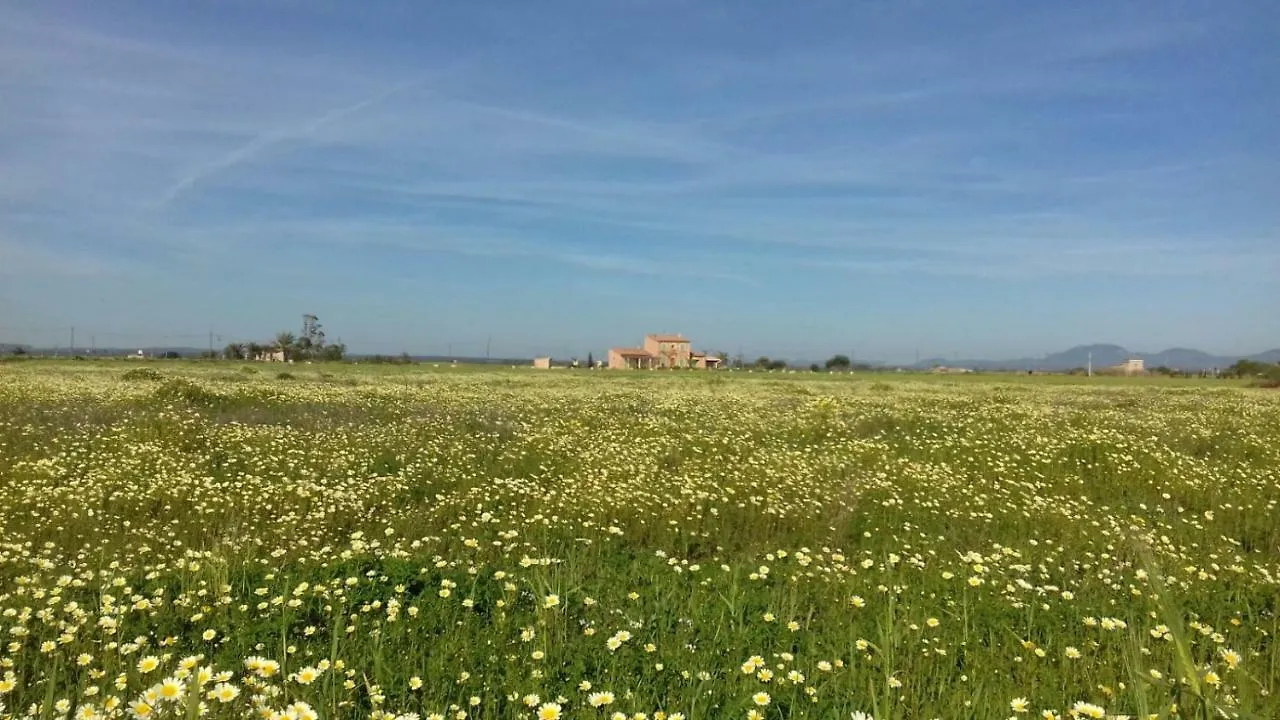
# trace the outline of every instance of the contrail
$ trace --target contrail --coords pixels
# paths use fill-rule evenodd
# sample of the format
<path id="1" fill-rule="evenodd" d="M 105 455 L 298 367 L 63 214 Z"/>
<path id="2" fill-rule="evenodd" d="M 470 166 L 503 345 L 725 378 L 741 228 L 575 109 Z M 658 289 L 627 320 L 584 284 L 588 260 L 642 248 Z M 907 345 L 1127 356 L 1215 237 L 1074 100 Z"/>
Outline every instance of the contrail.
<path id="1" fill-rule="evenodd" d="M 269 147 L 289 139 L 305 137 L 330 124 L 345 118 L 422 82 L 420 79 L 398 84 L 373 96 L 350 105 L 331 110 L 298 127 L 272 131 L 259 135 L 226 155 L 197 168 L 168 189 L 160 202 L 161 207 L 168 204 L 206 177 L 248 161 Z"/>

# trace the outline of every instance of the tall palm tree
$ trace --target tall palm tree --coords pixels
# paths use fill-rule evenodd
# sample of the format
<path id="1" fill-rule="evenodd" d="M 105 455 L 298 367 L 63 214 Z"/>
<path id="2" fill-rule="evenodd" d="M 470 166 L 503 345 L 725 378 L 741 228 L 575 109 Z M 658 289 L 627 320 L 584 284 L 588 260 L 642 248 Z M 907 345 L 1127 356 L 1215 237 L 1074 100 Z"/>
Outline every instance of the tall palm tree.
<path id="1" fill-rule="evenodd" d="M 284 354 L 284 358 L 286 361 L 291 358 L 296 341 L 295 334 L 285 331 L 277 334 L 275 341 L 277 349 Z"/>

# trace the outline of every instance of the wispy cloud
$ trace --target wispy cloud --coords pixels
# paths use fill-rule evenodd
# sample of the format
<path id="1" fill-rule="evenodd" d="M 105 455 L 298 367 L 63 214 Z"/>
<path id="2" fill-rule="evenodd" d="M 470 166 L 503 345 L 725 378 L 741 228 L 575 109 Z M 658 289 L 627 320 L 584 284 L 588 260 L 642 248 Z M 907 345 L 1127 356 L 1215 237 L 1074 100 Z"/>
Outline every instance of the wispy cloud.
<path id="1" fill-rule="evenodd" d="M 203 179 L 211 175 L 248 162 L 276 145 L 288 140 L 306 139 L 327 126 L 337 123 L 342 120 L 423 82 L 419 79 L 397 84 L 378 93 L 354 103 L 332 109 L 298 125 L 265 132 L 226 154 L 196 168 L 184 176 L 166 191 L 160 204 L 168 204 Z"/>
<path id="2" fill-rule="evenodd" d="M 177 233 L 175 239 L 194 247 L 217 247 L 217 257 L 232 263 L 253 253 L 255 249 L 271 244 L 343 251 L 387 250 L 413 257 L 448 255 L 478 258 L 497 258 L 546 262 L 608 275 L 674 278 L 751 285 L 757 282 L 741 265 L 742 256 L 687 250 L 655 256 L 652 252 L 631 253 L 594 249 L 589 245 L 569 245 L 559 242 L 543 242 L 468 225 L 435 224 L 418 220 L 383 220 L 379 221 L 322 219 L 314 221 L 294 220 L 223 224 L 211 229 L 189 229 Z"/>
<path id="3" fill-rule="evenodd" d="M 11 278 L 48 277 L 83 279 L 110 277 L 124 277 L 137 268 L 122 264 L 108 257 L 82 251 L 74 252 L 46 249 L 39 246 L 0 236 L 0 276 L 7 276 Z"/>
<path id="4" fill-rule="evenodd" d="M 311 254 L 331 269 L 359 264 L 377 249 L 384 264 L 430 268 L 437 257 L 522 261 L 553 274 L 597 277 L 622 292 L 671 278 L 739 290 L 785 284 L 782 293 L 837 292 L 849 273 L 893 281 L 950 276 L 989 282 L 1041 277 L 1117 285 L 1125 280 L 1257 278 L 1275 270 L 1275 216 L 1259 189 L 1278 176 L 1275 160 L 1258 151 L 1278 104 L 1264 91 L 1276 67 L 1247 59 L 1244 48 L 1261 47 L 1254 26 L 1209 8 L 1172 19 L 1152 4 L 1085 3 L 1013 12 L 855 3 L 821 17 L 802 10 L 689 10 L 676 32 L 660 7 L 597 8 L 566 24 L 555 10 L 454 8 L 424 26 L 409 13 L 292 7 L 288 33 L 276 30 L 281 6 L 242 7 L 253 27 L 194 22 L 180 6 L 148 15 L 26 3 L 0 19 L 1 110 L 0 217 L 7 224 L 5 272 L 57 273 L 52 258 L 81 257 L 81 276 L 155 266 L 176 276 L 214 266 L 229 274 L 292 263 Z M 1220 66 L 1189 62 L 1203 48 L 1231 48 Z"/>
<path id="5" fill-rule="evenodd" d="M 858 275 L 957 277 L 1032 281 L 1047 278 L 1083 277 L 1121 281 L 1125 278 L 1150 278 L 1183 279 L 1213 277 L 1226 278 L 1280 273 L 1280 251 L 1258 250 L 1215 252 L 1210 249 L 1179 247 L 1156 243 L 1146 246 L 1115 248 L 1110 251 L 1097 247 L 1047 249 L 1042 247 L 1028 252 L 940 252 L 920 253 L 915 256 L 873 260 L 843 259 L 824 261 L 805 260 L 801 263 L 808 267 Z"/>

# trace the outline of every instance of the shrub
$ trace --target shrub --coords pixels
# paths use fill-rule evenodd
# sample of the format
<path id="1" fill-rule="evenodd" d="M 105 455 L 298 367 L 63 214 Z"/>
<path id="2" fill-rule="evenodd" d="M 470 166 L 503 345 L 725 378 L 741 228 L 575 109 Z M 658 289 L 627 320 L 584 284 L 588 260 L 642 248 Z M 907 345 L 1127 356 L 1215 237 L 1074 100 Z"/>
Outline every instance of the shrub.
<path id="1" fill-rule="evenodd" d="M 218 393 L 207 389 L 194 382 L 183 379 L 173 379 L 167 381 L 157 389 L 153 395 L 155 399 L 168 403 L 177 403 L 199 408 L 210 409 L 215 409 L 226 405 L 228 401 L 226 397 Z"/>
<path id="2" fill-rule="evenodd" d="M 164 379 L 163 375 L 155 369 L 143 367 L 145 368 L 137 368 L 127 371 L 122 375 L 122 379 L 126 381 L 159 381 Z"/>

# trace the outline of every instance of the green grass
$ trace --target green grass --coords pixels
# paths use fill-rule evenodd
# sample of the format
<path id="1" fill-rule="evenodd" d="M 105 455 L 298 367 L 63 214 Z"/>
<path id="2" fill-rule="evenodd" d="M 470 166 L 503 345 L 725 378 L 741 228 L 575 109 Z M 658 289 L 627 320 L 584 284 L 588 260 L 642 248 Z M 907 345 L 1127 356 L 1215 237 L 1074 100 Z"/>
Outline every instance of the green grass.
<path id="1" fill-rule="evenodd" d="M 1037 717 L 1092 713 L 1204 717 L 1279 717 L 1280 395 L 1230 383 L 1149 379 L 718 373 L 623 373 L 484 368 L 294 365 L 278 380 L 279 367 L 193 362 L 147 363 L 159 378 L 125 362 L 24 363 L 0 367 L 0 715 L 132 717 L 131 705 L 154 716 L 396 717 L 458 717 L 673 718 L 848 718 L 857 711 L 879 718 Z M 165 678 L 183 686 L 179 701 L 157 697 Z M 593 708 L 591 694 L 608 691 L 614 702 Z M 223 703 L 214 688 L 239 695 Z"/>

